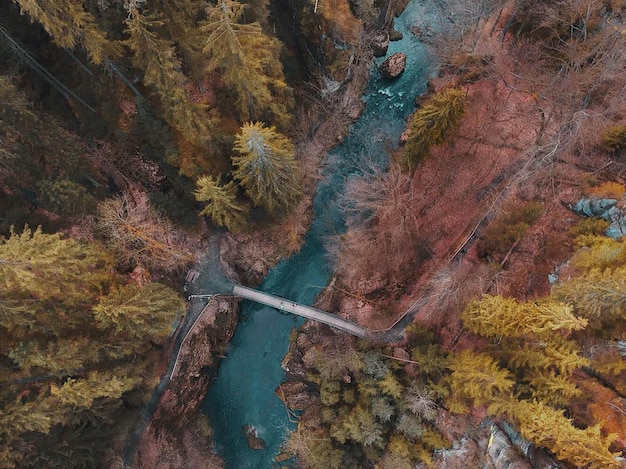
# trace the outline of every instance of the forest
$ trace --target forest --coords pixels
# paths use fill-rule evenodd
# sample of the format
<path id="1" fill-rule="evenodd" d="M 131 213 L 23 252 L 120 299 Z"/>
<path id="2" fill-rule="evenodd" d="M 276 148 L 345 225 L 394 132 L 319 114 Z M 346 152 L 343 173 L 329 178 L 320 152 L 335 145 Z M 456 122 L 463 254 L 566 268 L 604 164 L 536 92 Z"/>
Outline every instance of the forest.
<path id="1" fill-rule="evenodd" d="M 399 146 L 384 171 L 362 164 L 366 177 L 349 182 L 340 204 L 347 211 L 346 231 L 333 239 L 333 278 L 314 306 L 343 315 L 374 331 L 391 327 L 421 298 L 423 304 L 398 342 L 383 344 L 359 340 L 314 323 L 294 332 L 286 362 L 289 370 L 277 393 L 298 415 L 297 427 L 286 439 L 282 450 L 286 467 L 318 468 L 509 467 L 617 468 L 626 466 L 626 251 L 621 237 L 626 225 L 626 4 L 623 0 L 423 0 L 441 19 L 436 30 L 415 24 L 414 33 L 437 58 L 439 72 L 417 102 Z M 189 309 L 183 285 L 186 274 L 205 259 L 210 237 L 222 239 L 222 261 L 243 284 L 258 285 L 271 266 L 299 249 L 311 218 L 312 200 L 325 154 L 342 139 L 364 105 L 360 99 L 373 66 L 379 36 L 397 37 L 393 22 L 407 4 L 402 0 L 0 0 L 0 330 L 0 467 L 122 467 L 128 441 L 169 360 L 176 331 Z M 191 337 L 206 346 L 204 358 L 184 354 L 185 383 L 172 385 L 139 444 L 132 467 L 223 467 L 223 461 L 212 452 L 211 431 L 198 417 L 200 405 L 233 332 L 217 321 Z M 237 307 L 219 304 L 232 323 L 237 321 Z M 194 428 L 190 439 L 177 425 Z"/>

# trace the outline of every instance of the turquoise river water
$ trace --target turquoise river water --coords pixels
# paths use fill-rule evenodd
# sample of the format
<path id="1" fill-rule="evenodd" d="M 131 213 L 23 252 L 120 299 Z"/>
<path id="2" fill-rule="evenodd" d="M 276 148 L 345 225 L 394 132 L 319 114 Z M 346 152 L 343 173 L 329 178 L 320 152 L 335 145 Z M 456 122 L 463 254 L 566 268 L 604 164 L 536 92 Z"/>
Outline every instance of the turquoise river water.
<path id="1" fill-rule="evenodd" d="M 388 160 L 387 148 L 396 147 L 408 116 L 414 109 L 414 98 L 425 90 L 426 82 L 433 67 L 425 46 L 410 32 L 413 25 L 423 25 L 427 22 L 421 0 L 411 0 L 402 15 L 396 19 L 395 26 L 403 35 L 403 40 L 390 43 L 388 56 L 396 52 L 404 52 L 407 56 L 407 65 L 404 73 L 394 82 L 381 81 L 377 70 L 373 70 L 363 99 L 367 105 L 361 116 L 351 127 L 345 140 L 328 154 L 323 167 L 324 177 L 318 186 L 314 204 L 314 218 L 302 249 L 292 257 L 283 261 L 270 271 L 260 289 L 310 306 L 331 275 L 325 248 L 328 237 L 344 231 L 344 213 L 336 202 L 349 179 L 360 176 L 359 163 L 366 158 L 383 167 Z M 204 408 L 214 429 L 214 440 L 218 451 L 225 460 L 227 469 L 267 469 L 278 466 L 274 459 L 289 430 L 295 429 L 295 422 L 291 421 L 283 403 L 273 393 L 285 376 L 279 364 L 287 351 L 291 330 L 299 324 L 295 316 L 282 314 L 274 309 L 245 301 L 242 305 L 242 318 L 231 341 L 228 356 L 221 362 L 216 381 L 206 397 Z M 245 424 L 253 425 L 267 445 L 265 450 L 250 450 L 242 429 Z"/>

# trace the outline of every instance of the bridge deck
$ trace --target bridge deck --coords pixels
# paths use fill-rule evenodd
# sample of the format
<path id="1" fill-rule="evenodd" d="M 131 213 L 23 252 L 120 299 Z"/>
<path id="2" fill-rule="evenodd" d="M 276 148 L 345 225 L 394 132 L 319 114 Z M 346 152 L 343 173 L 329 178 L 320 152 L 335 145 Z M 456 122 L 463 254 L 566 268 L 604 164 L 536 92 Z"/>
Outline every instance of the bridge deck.
<path id="1" fill-rule="evenodd" d="M 357 324 L 337 316 L 312 307 L 302 305 L 292 301 L 273 295 L 240 285 L 235 284 L 232 291 L 234 295 L 253 301 L 270 306 L 282 311 L 286 311 L 303 317 L 321 322 L 358 337 L 365 338 L 369 334 L 367 329 Z"/>

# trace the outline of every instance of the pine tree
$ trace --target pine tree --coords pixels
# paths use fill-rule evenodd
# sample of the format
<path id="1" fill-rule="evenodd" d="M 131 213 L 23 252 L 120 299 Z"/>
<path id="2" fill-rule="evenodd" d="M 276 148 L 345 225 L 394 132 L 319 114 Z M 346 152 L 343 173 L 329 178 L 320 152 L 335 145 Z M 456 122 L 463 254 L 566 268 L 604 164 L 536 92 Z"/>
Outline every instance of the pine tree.
<path id="1" fill-rule="evenodd" d="M 45 199 L 38 186 L 37 181 L 45 180 L 50 181 L 68 179 L 77 174 L 84 173 L 87 166 L 86 151 L 84 144 L 78 136 L 62 127 L 54 117 L 37 109 L 11 81 L 8 77 L 0 76 L 0 113 L 0 180 L 5 179 L 11 186 L 24 188 L 40 194 Z"/>
<path id="2" fill-rule="evenodd" d="M 336 404 L 339 402 L 340 398 L 341 385 L 340 385 L 339 381 L 322 380 L 320 384 L 320 401 L 323 405 L 327 406 L 331 406 Z"/>
<path id="3" fill-rule="evenodd" d="M 187 141 L 200 145 L 205 144 L 211 135 L 214 117 L 208 113 L 206 109 L 192 101 L 190 94 L 185 86 L 188 80 L 181 70 L 181 63 L 176 54 L 175 47 L 171 40 L 161 38 L 155 31 L 164 26 L 164 21 L 155 14 L 147 15 L 139 11 L 135 8 L 131 8 L 126 23 L 126 31 L 128 38 L 123 42 L 133 53 L 133 64 L 144 71 L 143 83 L 147 86 L 152 86 L 159 96 L 164 113 L 164 117 L 168 124 L 179 132 Z"/>
<path id="4" fill-rule="evenodd" d="M 39 191 L 42 204 L 60 214 L 73 215 L 80 213 L 86 213 L 95 206 L 95 201 L 84 186 L 67 179 L 46 179 L 38 182 L 37 187 Z"/>
<path id="5" fill-rule="evenodd" d="M 414 443 L 419 440 L 423 433 L 425 428 L 420 419 L 419 419 L 412 415 L 408 414 L 402 414 L 396 423 L 395 430 L 399 433 L 403 435 L 409 440 Z"/>
<path id="6" fill-rule="evenodd" d="M 100 361 L 99 351 L 93 340 L 87 337 L 74 336 L 70 339 L 49 339 L 43 345 L 37 340 L 21 342 L 6 355 L 24 372 L 30 372 L 33 367 L 39 368 L 55 374 L 62 372 L 73 372 L 82 368 L 87 365 L 94 365 Z"/>
<path id="7" fill-rule="evenodd" d="M 345 443 L 350 440 L 360 444 L 365 447 L 372 446 L 379 447 L 384 443 L 383 436 L 383 428 L 381 424 L 377 422 L 370 410 L 364 406 L 357 405 L 351 409 L 343 418 L 335 423 L 331 428 L 331 435 L 341 443 Z"/>
<path id="8" fill-rule="evenodd" d="M 85 295 L 96 293 L 107 278 L 100 270 L 88 270 L 92 267 L 102 268 L 109 260 L 108 255 L 95 244 L 82 244 L 71 239 L 64 239 L 58 234 L 51 235 L 45 234 L 38 227 L 34 232 L 27 226 L 20 235 L 13 231 L 7 240 L 0 240 L 0 276 L 4 288 L 10 291 L 26 292 L 38 298 L 58 298 L 68 302 L 78 301 Z"/>
<path id="9" fill-rule="evenodd" d="M 373 397 L 371 400 L 371 406 L 372 414 L 382 423 L 390 422 L 396 411 L 393 405 L 392 405 L 387 397 L 379 396 L 381 397 Z"/>
<path id="10" fill-rule="evenodd" d="M 167 19 L 162 26 L 162 30 L 166 32 L 168 37 L 175 43 L 176 49 L 180 51 L 186 66 L 189 68 L 193 78 L 199 81 L 203 79 L 203 70 L 205 61 L 202 57 L 201 46 L 199 48 L 198 38 L 201 33 L 198 30 L 198 19 L 204 16 L 204 11 L 206 7 L 206 0 L 177 0 L 175 3 L 167 0 L 150 0 L 149 8 L 159 13 L 160 16 Z"/>
<path id="11" fill-rule="evenodd" d="M 193 193 L 196 200 L 202 202 L 206 202 L 206 206 L 200 213 L 200 215 L 207 215 L 219 226 L 223 226 L 232 231 L 236 231 L 240 229 L 245 225 L 248 214 L 248 208 L 236 202 L 236 195 L 237 189 L 233 181 L 220 186 L 218 181 L 214 180 L 212 176 L 202 176 L 196 182 L 196 188 Z"/>
<path id="12" fill-rule="evenodd" d="M 547 370 L 536 370 L 532 371 L 525 376 L 529 381 L 531 388 L 533 398 L 548 405 L 557 406 L 564 406 L 569 404 L 575 398 L 581 395 L 581 390 L 571 381 L 567 375 L 560 374 L 553 370 Z"/>
<path id="13" fill-rule="evenodd" d="M 171 330 L 172 320 L 183 309 L 183 303 L 173 290 L 157 283 L 142 288 L 123 284 L 123 279 L 114 273 L 107 253 L 97 243 L 84 243 L 26 228 L 22 234 L 11 233 L 10 239 L 0 241 L 0 277 L 3 283 L 0 293 L 0 335 L 2 342 L 0 349 L 0 440 L 0 467 L 43 467 L 53 460 L 55 467 L 95 466 L 101 459 L 103 446 L 109 441 L 102 426 L 116 423 L 123 393 L 146 384 L 146 360 L 144 352 L 151 347 L 150 340 L 163 341 Z M 89 442 L 89 449 L 76 459 L 76 454 L 93 435 L 98 435 L 98 443 Z M 69 438 L 77 447 L 67 452 Z"/>
<path id="14" fill-rule="evenodd" d="M 412 168 L 428 155 L 432 146 L 442 144 L 455 133 L 460 124 L 460 120 L 465 112 L 467 101 L 466 93 L 462 90 L 452 88 L 434 94 L 414 115 L 409 125 L 408 136 L 404 151 L 404 163 L 407 167 Z"/>
<path id="15" fill-rule="evenodd" d="M 239 180 L 249 196 L 255 204 L 264 206 L 271 212 L 289 209 L 300 197 L 302 189 L 302 184 L 299 166 L 295 158 L 295 151 L 291 142 L 273 127 L 268 128 L 257 122 L 244 124 L 235 139 L 235 148 L 238 153 L 232 160 L 235 167 L 234 176 Z"/>
<path id="16" fill-rule="evenodd" d="M 610 268 L 615 268 L 623 265 L 626 261 L 626 249 L 624 249 L 625 244 L 619 240 L 597 235 L 583 235 L 576 238 L 576 243 L 581 249 L 574 253 L 571 260 L 571 265 L 582 272 L 588 272 L 595 269 L 604 270 Z"/>
<path id="17" fill-rule="evenodd" d="M 199 28 L 207 38 L 204 44 L 204 52 L 208 54 L 207 71 L 223 70 L 225 83 L 235 92 L 241 121 L 262 118 L 265 111 L 270 111 L 273 120 L 283 126 L 287 124 L 289 117 L 284 102 L 285 84 L 281 65 L 278 59 L 279 44 L 277 40 L 265 35 L 258 23 L 241 24 L 245 7 L 246 6 L 234 0 L 218 0 L 215 6 L 206 6 L 207 21 Z"/>
<path id="18" fill-rule="evenodd" d="M 581 429 L 574 427 L 569 419 L 565 418 L 562 410 L 556 410 L 540 402 L 534 401 L 519 401 L 513 399 L 501 404 L 499 410 L 512 416 L 518 423 L 522 436 L 539 446 L 547 448 L 559 458 L 577 467 L 588 467 L 592 469 L 617 468 L 621 467 L 616 458 L 616 454 L 612 454 L 608 448 L 611 442 L 615 439 L 615 435 L 602 436 L 599 425 Z"/>
<path id="19" fill-rule="evenodd" d="M 564 375 L 569 375 L 575 369 L 589 366 L 590 362 L 587 358 L 583 357 L 579 354 L 580 350 L 576 343 L 559 335 L 554 335 L 547 341 L 525 341 L 521 347 L 511 348 L 509 351 L 510 355 L 508 359 L 510 365 L 515 368 L 529 368 L 537 370 L 555 369 Z"/>
<path id="20" fill-rule="evenodd" d="M 3 288 L 0 291 L 0 323 L 3 327 L 12 332 L 19 328 L 30 328 L 37 322 L 39 318 L 37 313 L 40 302 L 34 298 L 27 300 L 21 294 L 13 292 Z"/>
<path id="21" fill-rule="evenodd" d="M 449 402 L 450 410 L 462 412 L 467 410 L 467 405 L 472 403 L 477 405 L 488 404 L 502 396 L 507 396 L 511 394 L 515 383 L 511 374 L 508 370 L 501 368 L 491 356 L 485 353 L 476 353 L 469 350 L 465 350 L 449 358 L 449 367 L 452 372 L 450 376 L 451 399 Z"/>
<path id="22" fill-rule="evenodd" d="M 88 53 L 92 62 L 97 64 L 119 57 L 121 53 L 120 45 L 107 39 L 104 31 L 100 28 L 92 14 L 85 10 L 84 1 L 74 0 L 11 0 L 18 4 L 22 13 L 26 13 L 32 20 L 40 23 L 56 44 L 63 48 L 73 49 L 78 45 L 82 46 Z"/>
<path id="23" fill-rule="evenodd" d="M 401 398 L 404 393 L 404 388 L 394 375 L 393 373 L 389 372 L 385 378 L 377 383 L 383 393 L 388 395 L 392 397 L 393 399 L 398 400 Z"/>
<path id="24" fill-rule="evenodd" d="M 620 268 L 613 270 L 602 270 L 594 269 L 583 275 L 557 285 L 553 289 L 552 294 L 553 298 L 573 305 L 576 313 L 589 319 L 595 327 L 599 327 L 604 323 L 626 317 L 626 268 Z"/>
<path id="25" fill-rule="evenodd" d="M 88 409 L 92 407 L 95 399 L 107 397 L 105 398 L 119 399 L 123 393 L 135 387 L 140 381 L 139 377 L 129 378 L 116 376 L 109 372 L 98 372 L 94 371 L 89 373 L 85 378 L 79 379 L 68 378 L 61 386 L 52 385 L 50 391 L 51 395 L 58 398 L 60 405 L 82 409 Z"/>
<path id="26" fill-rule="evenodd" d="M 174 319 L 180 316 L 184 309 L 184 305 L 180 297 L 171 289 L 161 284 L 151 283 L 141 288 L 131 285 L 116 287 L 106 296 L 102 297 L 93 310 L 98 329 L 113 329 L 116 334 L 120 334 L 145 341 L 161 342 L 172 330 L 171 325 Z"/>
<path id="27" fill-rule="evenodd" d="M 465 326 L 475 333 L 488 337 L 502 336 L 507 337 L 522 337 L 530 334 L 545 335 L 561 330 L 566 331 L 585 329 L 588 320 L 576 317 L 572 313 L 572 308 L 564 303 L 546 301 L 539 303 L 535 302 L 521 303 L 514 299 L 497 296 L 485 295 L 479 300 L 470 301 L 462 313 L 461 317 Z"/>

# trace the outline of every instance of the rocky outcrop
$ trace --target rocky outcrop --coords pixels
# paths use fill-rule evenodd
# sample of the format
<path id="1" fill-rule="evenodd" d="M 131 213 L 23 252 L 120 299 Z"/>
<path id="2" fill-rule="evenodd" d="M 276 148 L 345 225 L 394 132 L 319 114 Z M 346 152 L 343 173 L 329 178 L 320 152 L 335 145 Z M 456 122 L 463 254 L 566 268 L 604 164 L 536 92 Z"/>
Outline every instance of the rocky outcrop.
<path id="1" fill-rule="evenodd" d="M 580 215 L 592 218 L 600 218 L 605 220 L 611 224 L 605 231 L 605 235 L 615 239 L 619 239 L 626 236 L 626 211 L 618 205 L 618 200 L 607 198 L 600 199 L 594 198 L 583 198 L 576 203 L 572 208 L 574 212 Z"/>
<path id="2" fill-rule="evenodd" d="M 388 32 L 384 31 L 379 31 L 374 34 L 372 42 L 372 50 L 375 57 L 382 57 L 386 55 L 388 50 L 389 42 L 390 41 Z"/>
<path id="3" fill-rule="evenodd" d="M 390 80 L 396 79 L 401 75 L 404 70 L 406 66 L 406 54 L 399 52 L 397 52 L 384 61 L 379 67 L 380 72 L 383 78 Z"/>
<path id="4" fill-rule="evenodd" d="M 250 425 L 244 425 L 242 430 L 247 439 L 248 445 L 250 449 L 257 450 L 264 450 L 266 446 L 266 442 L 262 438 L 258 437 L 257 429 Z"/>
<path id="5" fill-rule="evenodd" d="M 141 461 L 143 467 L 157 467 L 157 462 L 167 458 L 171 463 L 170 467 L 185 467 L 191 461 L 206 461 L 196 467 L 220 467 L 218 456 L 206 454 L 212 443 L 207 418 L 200 414 L 200 408 L 206 396 L 210 384 L 215 378 L 217 372 L 219 352 L 225 349 L 237 325 L 238 305 L 236 301 L 230 298 L 222 297 L 209 304 L 183 341 L 171 379 L 159 401 L 151 420 L 139 440 L 134 461 Z M 203 302 L 190 304 L 190 308 L 197 307 L 202 310 Z M 207 457 L 212 463 L 206 463 Z"/>
<path id="6" fill-rule="evenodd" d="M 305 410 L 311 406 L 311 399 L 310 395 L 312 391 L 304 382 L 298 381 L 294 381 L 290 382 L 286 382 L 282 383 L 276 388 L 275 393 L 290 409 L 301 411 Z"/>

